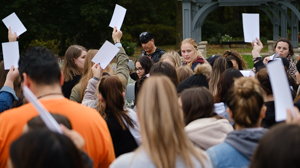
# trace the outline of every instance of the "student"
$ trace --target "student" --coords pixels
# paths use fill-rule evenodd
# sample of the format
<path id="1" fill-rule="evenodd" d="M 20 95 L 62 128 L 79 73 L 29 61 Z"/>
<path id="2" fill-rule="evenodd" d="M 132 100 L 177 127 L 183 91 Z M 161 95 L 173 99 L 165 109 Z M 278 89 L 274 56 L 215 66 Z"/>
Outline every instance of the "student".
<path id="1" fill-rule="evenodd" d="M 69 99 L 71 92 L 72 88 L 78 83 L 80 79 L 82 74 L 83 74 L 84 62 L 87 52 L 87 50 L 82 46 L 76 45 L 72 45 L 66 50 L 63 62 L 62 71 L 64 78 L 64 83 L 62 87 L 62 90 L 65 97 Z"/>
<path id="2" fill-rule="evenodd" d="M 102 108 L 103 112 L 100 112 L 105 114 L 105 120 L 108 126 L 110 132 L 114 147 L 116 158 L 122 154 L 130 152 L 136 149 L 141 142 L 139 130 L 139 125 L 136 112 L 128 108 L 124 108 L 125 102 L 124 97 L 125 93 L 123 91 L 121 82 L 117 76 L 110 76 L 108 75 L 101 78 L 98 88 L 98 94 L 99 102 Z"/>
<path id="3" fill-rule="evenodd" d="M 70 168 L 87 168 L 78 150 L 72 141 L 66 136 L 62 134 L 53 132 L 49 130 L 44 129 L 44 130 L 31 131 L 24 134 L 12 143 L 10 147 L 10 158 L 8 161 L 8 168 L 19 168 L 23 167 L 38 168 L 55 168 L 59 167 Z"/>
<path id="4" fill-rule="evenodd" d="M 185 66 L 181 66 L 177 68 L 176 69 L 177 76 L 178 80 L 178 83 L 180 83 L 187 78 L 193 75 L 194 73 L 189 67 Z"/>
<path id="5" fill-rule="evenodd" d="M 141 127 L 141 133 L 143 142 L 139 148 L 133 152 L 123 155 L 118 158 L 111 164 L 110 168 L 127 167 L 142 167 L 146 168 L 150 167 L 165 168 L 170 167 L 174 168 L 185 167 L 209 167 L 212 165 L 203 151 L 194 147 L 192 143 L 188 139 L 184 131 L 184 126 L 183 117 L 178 104 L 176 103 L 177 97 L 175 87 L 169 78 L 162 76 L 150 76 L 144 83 L 140 92 L 137 104 L 137 109 Z"/>
<path id="6" fill-rule="evenodd" d="M 192 88 L 186 89 L 181 93 L 178 99 L 178 103 L 182 108 L 184 116 L 185 125 L 185 131 L 189 139 L 198 147 L 205 150 L 212 146 L 216 145 L 223 142 L 229 132 L 233 131 L 233 128 L 227 119 L 223 119 L 214 112 L 214 100 L 212 95 L 207 88 L 203 87 Z"/>
<path id="7" fill-rule="evenodd" d="M 3 86 L 0 91 L 0 113 L 13 107 L 13 105 L 14 101 L 18 101 L 18 98 L 14 89 L 15 85 L 14 81 L 19 77 L 19 73 L 18 68 L 14 68 L 13 64 L 6 76 L 6 79 L 3 85 Z M 16 90 L 18 90 L 17 88 Z"/>
<path id="8" fill-rule="evenodd" d="M 73 88 L 70 96 L 70 100 L 77 101 L 75 102 L 81 103 L 84 96 L 85 90 L 87 86 L 88 82 L 93 76 L 91 69 L 94 64 L 91 60 L 92 60 L 98 51 L 99 50 L 93 49 L 92 49 L 88 51 L 84 62 L 84 67 L 82 76 L 79 82 Z M 112 71 L 110 66 L 109 65 L 102 71 L 105 72 L 111 73 Z"/>
<path id="9" fill-rule="evenodd" d="M 196 66 L 195 70 L 195 74 L 187 78 L 180 83 L 178 84 L 177 89 L 177 93 L 179 94 L 185 89 L 187 89 L 193 87 L 199 87 L 203 86 L 207 88 L 209 87 L 208 85 L 208 81 L 211 75 L 211 70 L 212 72 L 211 66 L 208 64 L 200 64 Z"/>
<path id="10" fill-rule="evenodd" d="M 233 68 L 233 65 L 230 59 L 228 58 L 222 57 L 220 57 L 216 59 L 212 68 L 212 75 L 209 81 L 209 89 L 213 95 L 214 97 L 217 93 L 217 86 L 219 79 L 221 75 L 226 69 Z"/>
<path id="11" fill-rule="evenodd" d="M 241 77 L 234 82 L 234 85 L 227 100 L 228 110 L 230 116 L 234 121 L 236 130 L 229 133 L 228 134 L 224 142 L 218 145 L 212 147 L 207 150 L 208 155 L 209 155 L 212 162 L 214 168 L 227 167 L 248 167 L 252 156 L 256 147 L 257 147 L 258 142 L 267 130 L 260 127 L 261 121 L 265 116 L 266 107 L 264 106 L 264 102 L 260 85 L 257 79 L 253 78 Z"/>
<path id="12" fill-rule="evenodd" d="M 181 59 L 178 53 L 174 51 L 169 51 L 165 53 L 164 53 L 160 59 L 161 62 L 167 62 L 175 68 L 175 69 L 181 66 L 182 66 Z"/>
<path id="13" fill-rule="evenodd" d="M 228 99 L 230 89 L 231 89 L 233 85 L 235 80 L 243 76 L 240 71 L 234 68 L 230 68 L 230 69 L 225 70 L 221 75 L 219 80 L 217 84 L 217 93 L 214 97 L 215 105 L 214 103 L 215 111 L 215 112 L 221 116 L 226 117 L 224 118 L 229 118 L 228 112 L 227 111 L 227 107 L 226 103 Z"/>
<path id="14" fill-rule="evenodd" d="M 233 68 L 235 68 L 239 70 L 245 70 L 247 69 L 247 65 L 244 59 L 239 53 L 235 51 L 228 50 L 226 51 L 222 54 L 222 57 L 226 57 L 226 58 L 230 59 L 233 65 Z"/>
<path id="15" fill-rule="evenodd" d="M 286 38 L 279 38 L 276 42 L 273 49 L 274 53 L 279 53 L 278 57 L 283 57 L 287 59 L 288 59 L 289 63 L 290 63 L 288 69 L 288 73 L 294 77 L 295 77 L 296 70 L 296 66 L 293 59 L 294 52 L 292 44 L 290 40 Z M 265 64 L 270 60 L 270 57 L 267 57 L 263 59 Z"/>
<path id="16" fill-rule="evenodd" d="M 173 66 L 166 62 L 157 62 L 159 63 L 155 63 L 152 67 L 150 71 L 150 76 L 157 75 L 164 75 L 170 78 L 170 79 L 174 84 L 176 88 L 178 84 L 178 80 L 176 71 L 174 67 Z"/>
<path id="17" fill-rule="evenodd" d="M 135 96 L 134 105 L 136 105 L 136 101 L 137 99 L 138 93 L 141 87 L 143 82 L 144 82 L 149 74 L 151 69 L 153 65 L 153 61 L 147 56 L 142 56 L 138 58 L 137 59 L 135 62 L 135 67 L 136 73 L 138 77 L 138 79 L 135 83 Z"/>
<path id="18" fill-rule="evenodd" d="M 123 91 L 125 92 L 128 83 L 129 73 L 129 68 L 128 64 L 129 58 L 121 44 L 120 41 L 122 37 L 122 31 L 117 31 L 116 27 L 115 27 L 112 34 L 112 37 L 115 43 L 115 46 L 119 48 L 121 50 L 117 53 L 116 57 L 117 63 L 116 71 L 115 75 L 118 76 L 122 84 Z M 88 84 L 85 90 L 84 99 L 83 97 L 82 103 L 83 105 L 97 109 L 98 111 L 102 111 L 96 106 L 99 101 L 96 94 L 95 94 L 97 90 L 97 85 L 99 81 L 100 76 L 111 74 L 109 75 L 113 75 L 113 73 L 103 71 L 103 70 L 100 71 L 100 66 L 94 65 L 92 68 L 93 78 L 89 79 Z M 103 72 L 103 74 L 99 73 Z"/>
<path id="19" fill-rule="evenodd" d="M 198 51 L 198 47 L 196 42 L 195 40 L 191 38 L 187 38 L 181 42 L 181 48 L 180 46 L 182 56 L 184 59 L 183 65 L 187 65 L 189 67 L 194 71 L 194 68 L 199 64 L 207 63 L 208 64 L 206 60 L 203 58 L 202 53 Z"/>
<path id="20" fill-rule="evenodd" d="M 54 111 L 59 114 L 64 115 L 73 123 L 74 130 L 75 130 L 82 135 L 86 142 L 84 149 L 94 162 L 94 167 L 108 167 L 111 162 L 115 159 L 112 143 L 107 125 L 103 119 L 95 109 L 88 108 L 67 99 L 63 95 L 61 87 L 63 83 L 63 77 L 56 59 L 54 53 L 42 47 L 34 47 L 29 49 L 20 57 L 19 66 L 19 72 L 21 77 L 22 85 L 27 86 L 45 107 L 49 111 Z M 9 147 L 13 140 L 17 139 L 22 133 L 23 126 L 32 118 L 38 115 L 32 104 L 29 103 L 20 107 L 5 111 L 0 116 L 0 136 L 1 142 L 0 151 L 0 167 L 6 167 L 6 163 L 9 151 Z"/>

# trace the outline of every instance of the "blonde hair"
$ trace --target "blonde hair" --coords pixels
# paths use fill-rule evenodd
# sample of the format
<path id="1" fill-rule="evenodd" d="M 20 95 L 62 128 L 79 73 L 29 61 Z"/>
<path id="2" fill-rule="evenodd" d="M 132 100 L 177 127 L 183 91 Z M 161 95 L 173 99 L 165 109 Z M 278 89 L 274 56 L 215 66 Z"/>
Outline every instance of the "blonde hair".
<path id="1" fill-rule="evenodd" d="M 64 81 L 67 82 L 70 80 L 73 80 L 73 76 L 80 75 L 82 75 L 83 72 L 77 66 L 74 61 L 74 59 L 76 59 L 81 56 L 82 51 L 88 51 L 82 46 L 76 45 L 72 45 L 66 50 L 65 54 L 62 68 L 62 72 L 64 77 Z"/>
<path id="2" fill-rule="evenodd" d="M 175 167 L 176 161 L 179 156 L 187 167 L 194 167 L 191 156 L 194 156 L 201 164 L 204 167 L 203 159 L 207 159 L 201 150 L 194 147 L 184 131 L 183 115 L 177 102 L 177 96 L 175 86 L 170 80 L 170 79 L 164 76 L 150 76 L 142 86 L 138 96 L 137 105 L 137 111 L 141 125 L 141 134 L 143 142 L 140 148 L 144 149 L 149 156 L 156 168 Z"/>
<path id="3" fill-rule="evenodd" d="M 181 42 L 181 45 L 180 47 L 181 49 L 182 45 L 187 43 L 188 44 L 192 45 L 194 50 L 195 50 L 195 55 L 196 55 L 195 59 L 197 59 L 197 56 L 199 56 L 203 58 L 204 62 L 208 64 L 207 60 L 203 57 L 202 53 L 199 51 L 198 50 L 197 42 L 193 39 L 192 38 L 188 38 L 184 40 Z M 194 60 L 188 63 L 187 64 L 188 67 L 191 67 L 192 65 Z"/>
<path id="4" fill-rule="evenodd" d="M 171 51 L 169 51 L 165 53 L 161 56 L 160 61 L 162 61 L 167 58 L 171 60 L 175 66 L 174 68 L 177 68 L 181 66 L 182 65 L 180 55 L 176 52 L 173 50 Z"/>
<path id="5" fill-rule="evenodd" d="M 186 66 L 181 66 L 177 68 L 176 69 L 177 76 L 178 80 L 178 83 L 182 82 L 183 80 L 193 75 L 194 73 L 191 68 L 190 68 Z"/>
<path id="6" fill-rule="evenodd" d="M 227 104 L 230 109 L 232 112 L 232 118 L 234 119 L 235 123 L 239 125 L 247 128 L 252 127 L 256 127 L 259 125 L 259 121 L 261 110 L 264 104 L 263 95 L 262 97 L 262 92 L 259 81 L 257 79 L 253 78 L 242 77 L 235 80 L 234 85 L 230 94 L 230 95 L 227 100 Z"/>

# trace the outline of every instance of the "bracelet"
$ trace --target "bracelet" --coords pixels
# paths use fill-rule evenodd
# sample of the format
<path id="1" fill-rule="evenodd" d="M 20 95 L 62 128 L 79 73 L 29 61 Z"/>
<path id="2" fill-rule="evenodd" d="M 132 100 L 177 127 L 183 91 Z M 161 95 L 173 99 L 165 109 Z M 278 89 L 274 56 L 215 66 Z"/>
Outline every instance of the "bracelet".
<path id="1" fill-rule="evenodd" d="M 97 77 L 93 76 L 93 80 L 94 79 L 98 81 L 100 79 Z"/>
<path id="2" fill-rule="evenodd" d="M 261 58 L 263 57 L 259 56 L 255 58 L 254 57 L 253 62 L 261 60 Z"/>

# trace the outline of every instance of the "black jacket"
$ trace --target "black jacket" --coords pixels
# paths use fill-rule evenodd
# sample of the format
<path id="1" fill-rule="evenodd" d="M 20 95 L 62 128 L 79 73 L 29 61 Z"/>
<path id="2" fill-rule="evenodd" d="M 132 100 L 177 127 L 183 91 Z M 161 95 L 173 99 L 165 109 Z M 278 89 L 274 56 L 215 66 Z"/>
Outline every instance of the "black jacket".
<path id="1" fill-rule="evenodd" d="M 147 56 L 151 58 L 154 63 L 158 62 L 161 57 L 165 52 L 165 51 L 157 47 L 156 46 L 156 50 L 151 54 L 145 54 L 147 53 L 143 50 L 142 49 L 142 54 L 138 57 L 146 55 Z"/>
<path id="2" fill-rule="evenodd" d="M 77 76 L 73 76 L 73 80 L 69 80 L 68 82 L 64 82 L 63 86 L 62 87 L 62 91 L 64 95 L 64 98 L 65 96 L 68 100 L 70 98 L 71 92 L 73 87 L 80 81 L 81 77 L 81 75 L 75 75 Z"/>
<path id="3" fill-rule="evenodd" d="M 117 157 L 125 153 L 131 152 L 137 148 L 138 146 L 134 138 L 128 129 L 127 127 L 124 131 L 114 115 L 108 110 L 107 112 L 106 110 L 106 116 L 105 120 L 108 126 L 111 136 L 113 143 L 115 153 L 116 157 Z"/>

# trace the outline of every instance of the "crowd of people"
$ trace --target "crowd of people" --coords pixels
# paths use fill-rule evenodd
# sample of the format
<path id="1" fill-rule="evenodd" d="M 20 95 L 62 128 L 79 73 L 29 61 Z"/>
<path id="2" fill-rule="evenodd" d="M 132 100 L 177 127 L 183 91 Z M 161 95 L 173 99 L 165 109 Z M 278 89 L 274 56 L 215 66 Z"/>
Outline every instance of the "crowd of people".
<path id="1" fill-rule="evenodd" d="M 298 87 L 300 83 L 300 60 L 296 63 L 293 58 L 293 46 L 287 38 L 279 38 L 274 47 L 274 53 L 278 53 L 276 59 L 271 56 L 263 58 L 260 55 L 263 45 L 259 39 L 251 45 L 255 77 L 244 77 L 240 70 L 247 70 L 247 65 L 241 54 L 235 51 L 225 51 L 222 55 L 206 58 L 198 51 L 196 41 L 190 37 L 181 42 L 180 51 L 165 51 L 155 46 L 154 35 L 148 32 L 141 33 L 139 37 L 143 50 L 141 54 L 134 62 L 135 69 L 130 69 L 128 65 L 129 58 L 122 46 L 122 31 L 114 28 L 112 34 L 114 45 L 120 49 L 116 56 L 116 67 L 114 71 L 109 65 L 103 70 L 100 64 L 91 62 L 98 50 L 93 49 L 87 50 L 84 46 L 72 45 L 66 50 L 62 68 L 60 68 L 53 52 L 43 47 L 31 47 L 20 56 L 19 68 L 12 67 L 6 72 L 1 61 L 0 100 L 0 168 L 35 168 L 74 167 L 79 168 L 106 167 L 117 168 L 121 167 L 170 168 L 178 167 L 205 168 L 236 168 L 240 167 L 267 168 L 300 167 L 297 147 L 300 143 L 297 136 L 300 131 L 300 95 Z M 285 69 L 295 107 L 284 112 L 288 115 L 286 121 L 279 122 L 275 121 L 275 102 L 266 64 L 279 58 Z M 50 131 L 31 103 L 27 103 L 22 94 L 22 86 L 27 86 L 51 114 L 60 126 L 62 134 Z M 135 81 L 134 91 L 135 99 L 132 108 L 125 107 L 125 96 L 129 77 Z M 8 31 L 9 41 L 16 41 L 16 34 Z"/>

